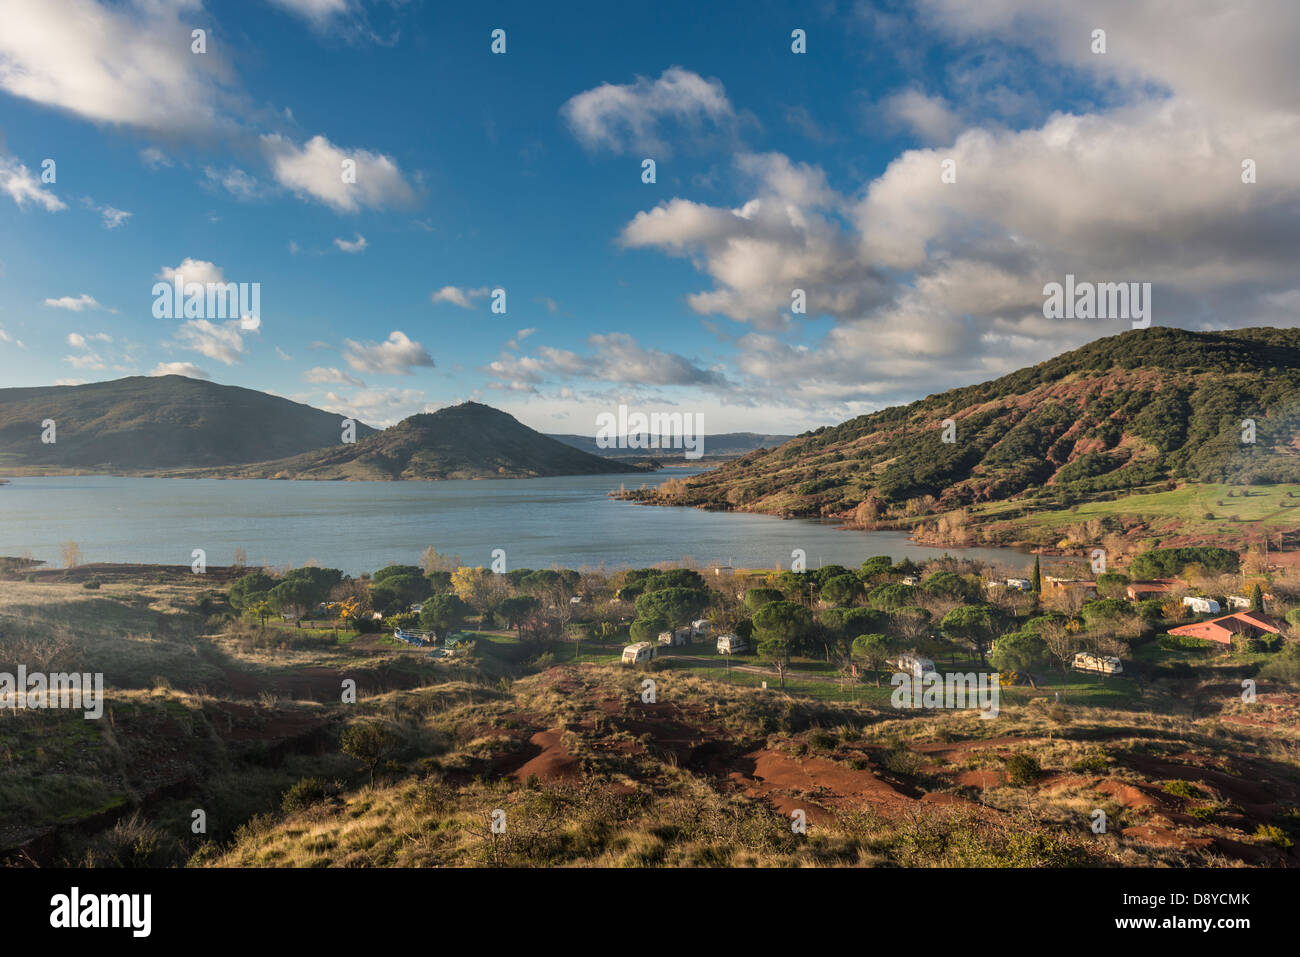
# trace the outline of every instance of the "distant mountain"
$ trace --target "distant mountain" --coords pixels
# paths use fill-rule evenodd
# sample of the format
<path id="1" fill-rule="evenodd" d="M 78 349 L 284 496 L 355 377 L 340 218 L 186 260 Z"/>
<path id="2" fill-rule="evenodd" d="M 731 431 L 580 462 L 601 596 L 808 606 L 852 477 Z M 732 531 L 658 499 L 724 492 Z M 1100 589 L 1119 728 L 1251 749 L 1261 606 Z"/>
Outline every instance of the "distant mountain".
<path id="1" fill-rule="evenodd" d="M 1170 328 L 1149 328 L 1112 336 L 987 383 L 947 391 L 795 437 L 776 449 L 754 452 L 703 474 L 628 495 L 649 502 L 803 516 L 898 519 L 1015 498 L 1054 507 L 1174 481 L 1259 483 L 1300 482 L 1300 329 L 1255 328 L 1228 332 L 1193 332 Z"/>
<path id="2" fill-rule="evenodd" d="M 0 470 L 31 468 L 122 472 L 221 467 L 295 455 L 340 442 L 342 416 L 254 390 L 173 375 L 156 377 L 138 376 L 82 385 L 0 389 Z M 54 443 L 41 442 L 44 420 L 55 421 Z M 375 432 L 369 425 L 355 424 L 358 440 Z"/>
<path id="3" fill-rule="evenodd" d="M 581 450 L 608 458 L 629 459 L 641 459 L 654 458 L 662 461 L 684 458 L 684 451 L 680 446 L 680 439 L 674 449 L 672 437 L 650 436 L 637 436 L 642 446 L 637 448 L 599 448 L 594 437 L 564 434 L 553 434 L 549 437 Z M 704 436 L 701 445 L 702 456 L 707 459 L 732 458 L 763 448 L 775 447 L 789 440 L 793 436 L 765 434 L 749 432 L 736 432 Z M 655 442 L 659 447 L 644 447 L 649 440 Z"/>
<path id="4" fill-rule="evenodd" d="M 638 470 L 631 465 L 588 454 L 524 426 L 509 414 L 479 403 L 469 402 L 432 413 L 414 415 L 387 429 L 351 444 L 335 444 L 330 448 L 216 473 L 227 477 L 335 480 L 420 480 L 506 478 L 624 473 Z"/>

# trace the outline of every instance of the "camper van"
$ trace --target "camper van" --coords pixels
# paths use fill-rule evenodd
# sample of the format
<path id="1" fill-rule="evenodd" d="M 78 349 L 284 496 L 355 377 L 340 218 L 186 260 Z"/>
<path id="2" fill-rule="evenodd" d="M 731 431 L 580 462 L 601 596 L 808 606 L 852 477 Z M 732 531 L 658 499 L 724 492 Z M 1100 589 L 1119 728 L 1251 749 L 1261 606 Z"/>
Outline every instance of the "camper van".
<path id="1" fill-rule="evenodd" d="M 1221 610 L 1219 603 L 1215 600 L 1209 598 L 1198 596 L 1187 596 L 1182 599 L 1182 604 L 1187 607 L 1190 607 L 1194 612 L 1202 614 L 1219 614 Z"/>
<path id="2" fill-rule="evenodd" d="M 634 665 L 646 663 L 656 657 L 656 646 L 648 641 L 643 641 L 626 646 L 622 653 L 621 663 L 625 665 Z"/>
<path id="3" fill-rule="evenodd" d="M 659 633 L 658 638 L 658 644 L 662 646 L 674 647 L 687 644 L 690 638 L 691 629 L 687 627 L 672 630 Z"/>
<path id="4" fill-rule="evenodd" d="M 916 679 L 923 679 L 926 675 L 937 672 L 933 660 L 911 653 L 901 655 L 893 664 L 901 672 L 905 673 Z"/>
<path id="5" fill-rule="evenodd" d="M 719 636 L 717 640 L 717 651 L 721 654 L 733 654 L 747 650 L 747 643 L 745 639 L 733 634 L 725 634 Z"/>
<path id="6" fill-rule="evenodd" d="M 710 630 L 710 622 L 705 619 L 699 619 L 691 622 L 691 640 L 706 638 Z"/>
<path id="7" fill-rule="evenodd" d="M 1071 667 L 1075 670 L 1101 674 L 1120 674 L 1124 671 L 1120 658 L 1113 656 L 1102 656 L 1084 652 L 1075 654 Z"/>

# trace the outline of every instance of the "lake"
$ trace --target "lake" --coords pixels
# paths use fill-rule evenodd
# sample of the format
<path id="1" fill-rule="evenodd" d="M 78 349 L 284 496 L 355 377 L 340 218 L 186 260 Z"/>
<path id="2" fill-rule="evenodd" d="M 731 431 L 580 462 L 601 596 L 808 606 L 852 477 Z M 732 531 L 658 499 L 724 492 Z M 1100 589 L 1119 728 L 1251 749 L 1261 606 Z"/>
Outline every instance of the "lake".
<path id="1" fill-rule="evenodd" d="M 855 567 L 872 554 L 920 559 L 943 555 L 946 550 L 913 545 L 902 532 L 837 531 L 831 523 L 681 508 L 651 507 L 610 499 L 606 493 L 624 483 L 630 488 L 700 471 L 675 469 L 651 474 L 429 482 L 340 482 L 135 478 L 96 476 L 17 478 L 0 487 L 0 556 L 29 556 L 60 567 L 62 542 L 77 541 L 84 562 L 190 564 L 192 549 L 204 548 L 209 565 L 229 565 L 237 548 L 243 548 L 251 565 L 298 566 L 311 561 L 355 575 L 394 562 L 415 565 L 428 545 L 471 564 L 490 566 L 493 549 L 504 548 L 508 567 L 643 567 L 689 557 L 699 564 L 728 561 L 738 567 L 789 568 L 792 549 L 804 549 L 809 569 L 832 563 Z M 1007 565 L 1010 570 L 1029 571 L 1032 555 L 1012 548 L 948 549 L 953 554 Z"/>

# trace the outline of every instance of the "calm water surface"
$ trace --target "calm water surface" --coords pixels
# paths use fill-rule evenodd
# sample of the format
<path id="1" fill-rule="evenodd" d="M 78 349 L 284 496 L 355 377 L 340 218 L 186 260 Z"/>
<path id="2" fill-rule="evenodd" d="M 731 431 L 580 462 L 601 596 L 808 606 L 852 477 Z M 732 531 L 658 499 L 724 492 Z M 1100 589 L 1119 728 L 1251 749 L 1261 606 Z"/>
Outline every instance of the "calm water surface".
<path id="1" fill-rule="evenodd" d="M 648 507 L 609 499 L 606 493 L 624 483 L 630 488 L 697 471 L 676 470 L 651 474 L 429 482 L 236 481 L 103 477 L 16 478 L 0 488 L 0 557 L 25 555 L 60 566 L 62 542 L 77 541 L 84 561 L 189 564 L 193 548 L 204 548 L 210 565 L 229 564 L 237 547 L 245 549 L 250 564 L 301 565 L 310 560 L 357 575 L 392 562 L 415 563 L 428 545 L 476 565 L 490 565 L 492 549 L 505 548 L 508 567 L 647 566 L 688 556 L 700 564 L 726 560 L 739 567 L 789 567 L 792 549 L 805 549 L 809 567 L 834 563 L 855 567 L 871 555 L 922 558 L 944 554 L 944 550 L 913 545 L 902 532 L 841 532 L 828 523 L 679 508 Z M 1033 556 L 1015 549 L 954 549 L 953 554 L 1005 564 L 1009 570 L 1028 570 Z"/>

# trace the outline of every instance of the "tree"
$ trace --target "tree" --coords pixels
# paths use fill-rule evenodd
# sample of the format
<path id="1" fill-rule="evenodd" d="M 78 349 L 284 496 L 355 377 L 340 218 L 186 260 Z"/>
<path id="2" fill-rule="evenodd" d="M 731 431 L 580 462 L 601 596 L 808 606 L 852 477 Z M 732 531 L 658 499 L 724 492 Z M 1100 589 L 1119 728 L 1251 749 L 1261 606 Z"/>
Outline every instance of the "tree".
<path id="1" fill-rule="evenodd" d="M 69 540 L 61 545 L 61 552 L 64 566 L 70 569 L 80 565 L 83 559 L 79 545 L 74 541 Z"/>
<path id="2" fill-rule="evenodd" d="M 1253 587 L 1251 591 L 1250 599 L 1252 611 L 1264 612 L 1264 599 L 1262 589 L 1257 582 Z"/>
<path id="3" fill-rule="evenodd" d="M 1032 671 L 1046 666 L 1049 656 L 1046 644 L 1042 638 L 1031 632 L 1021 631 L 1000 638 L 990 656 L 991 663 L 1000 671 L 1008 671 L 1025 675 L 1033 688 L 1037 687 Z"/>
<path id="4" fill-rule="evenodd" d="M 656 642 L 660 633 L 671 628 L 665 618 L 657 617 L 650 618 L 639 618 L 631 623 L 629 630 L 630 637 L 636 642 L 645 641 Z"/>
<path id="5" fill-rule="evenodd" d="M 245 610 L 259 619 L 259 623 L 264 626 L 266 620 L 274 611 L 269 601 L 263 599 L 259 599 L 246 606 Z"/>
<path id="6" fill-rule="evenodd" d="M 697 617 L 710 602 L 710 595 L 708 591 L 683 587 L 671 587 L 645 592 L 636 599 L 635 605 L 638 617 L 643 619 L 662 618 L 672 626 L 681 625 Z"/>
<path id="7" fill-rule="evenodd" d="M 265 599 L 267 594 L 276 584 L 275 579 L 261 572 L 254 572 L 243 576 L 230 585 L 229 600 L 232 607 L 241 612 L 248 610 L 252 604 Z"/>
<path id="8" fill-rule="evenodd" d="M 775 588 L 760 587 L 750 589 L 745 593 L 744 604 L 750 612 L 755 612 L 769 602 L 782 600 L 786 597 L 783 592 Z"/>
<path id="9" fill-rule="evenodd" d="M 393 751 L 397 743 L 394 734 L 387 726 L 376 721 L 369 721 L 348 726 L 343 730 L 340 742 L 342 752 L 362 762 L 369 770 L 370 788 L 374 787 L 376 771 L 381 762 Z"/>
<path id="10" fill-rule="evenodd" d="M 949 612 L 940 622 L 940 629 L 950 637 L 967 643 L 975 650 L 982 664 L 987 665 L 986 650 L 996 631 L 996 623 L 992 610 L 986 605 L 963 605 Z"/>
<path id="11" fill-rule="evenodd" d="M 509 626 L 514 628 L 518 634 L 524 621 L 537 609 L 539 603 L 535 597 L 524 595 L 508 597 L 501 603 L 499 611 Z"/>
<path id="12" fill-rule="evenodd" d="M 785 678 L 790 662 L 790 647 L 788 642 L 780 638 L 772 637 L 760 641 L 756 649 L 759 657 L 773 666 L 780 676 L 782 691 L 785 687 Z"/>
<path id="13" fill-rule="evenodd" d="M 786 644 L 787 651 L 799 648 L 802 641 L 813 629 L 813 620 L 810 611 L 802 605 L 788 601 L 766 603 L 753 617 L 754 631 L 759 641 L 778 640 Z"/>
<path id="14" fill-rule="evenodd" d="M 434 595 L 424 603 L 420 616 L 421 627 L 441 636 L 460 627 L 470 609 L 460 598 L 453 594 Z"/>
<path id="15" fill-rule="evenodd" d="M 874 673 L 876 686 L 880 687 L 880 672 L 884 665 L 894 653 L 896 649 L 894 641 L 884 634 L 857 635 L 852 644 L 852 656 L 863 663 L 864 667 Z"/>
<path id="16" fill-rule="evenodd" d="M 1034 564 L 1031 579 L 1031 590 L 1034 595 L 1040 595 L 1042 590 L 1042 584 L 1040 556 L 1035 554 Z"/>
<path id="17" fill-rule="evenodd" d="M 844 606 L 850 604 L 862 596 L 864 591 L 861 582 L 856 576 L 849 574 L 829 578 L 822 587 L 822 597 L 836 606 Z"/>

